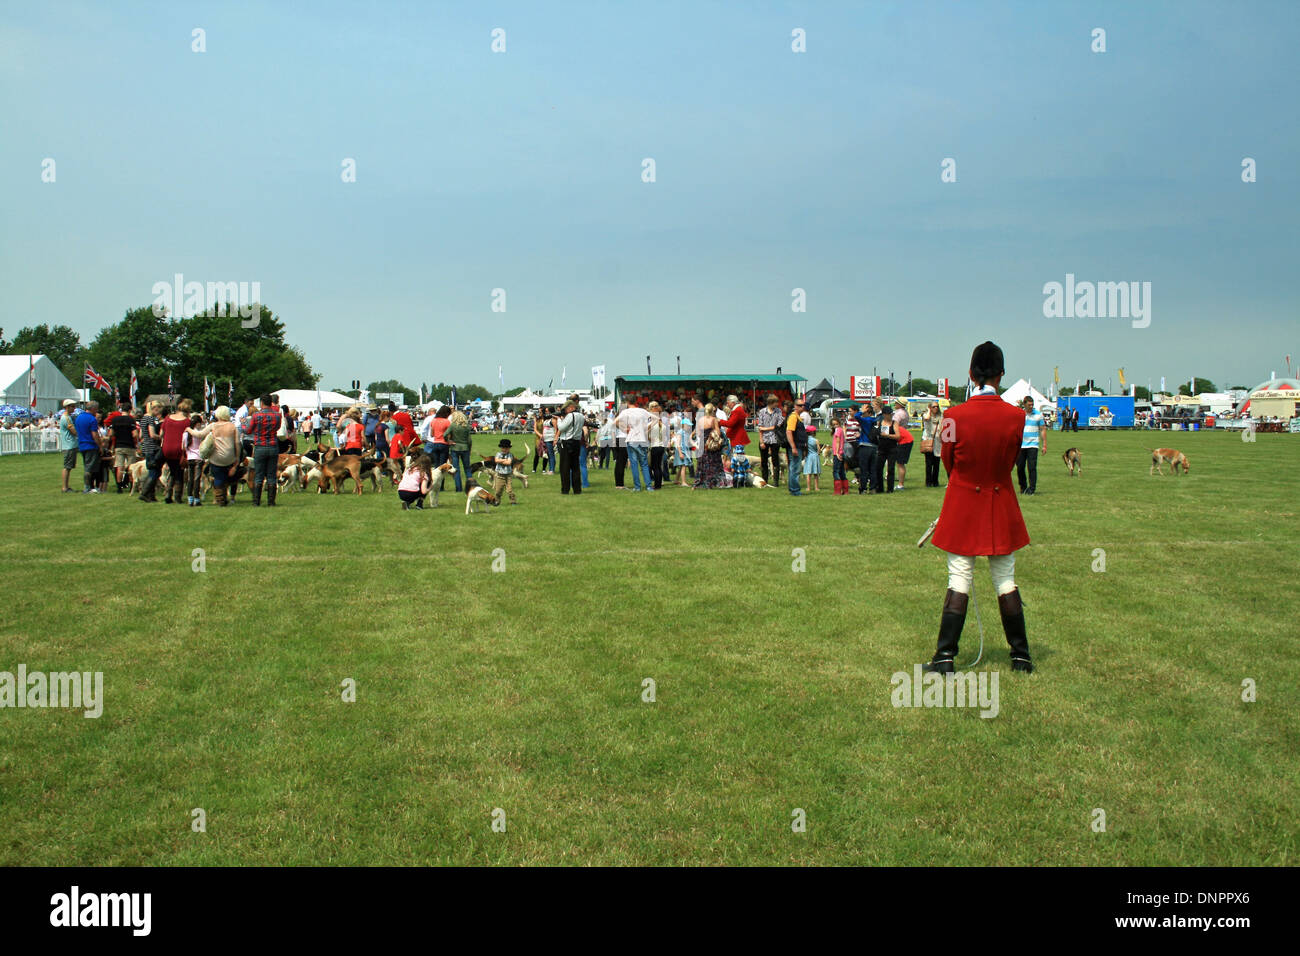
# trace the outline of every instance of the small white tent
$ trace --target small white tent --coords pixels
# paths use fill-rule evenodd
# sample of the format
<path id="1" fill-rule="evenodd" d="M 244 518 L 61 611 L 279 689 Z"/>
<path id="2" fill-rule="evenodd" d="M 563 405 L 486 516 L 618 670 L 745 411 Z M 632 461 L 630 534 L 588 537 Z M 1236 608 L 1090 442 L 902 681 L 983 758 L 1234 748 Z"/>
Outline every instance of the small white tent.
<path id="1" fill-rule="evenodd" d="M 0 403 L 29 407 L 29 369 L 34 361 L 37 390 L 37 415 L 47 415 L 56 412 L 65 399 L 79 400 L 81 396 L 77 388 L 46 355 L 0 355 Z"/>
<path id="2" fill-rule="evenodd" d="M 354 399 L 336 392 L 324 390 L 292 389 L 273 389 L 271 394 L 278 395 L 281 404 L 295 410 L 308 410 L 341 408 L 345 409 L 360 403 L 359 399 Z"/>
<path id="3" fill-rule="evenodd" d="M 1036 410 L 1053 407 L 1054 403 L 1035 389 L 1024 379 L 1020 379 L 1006 390 L 1001 396 L 1003 400 L 1018 407 L 1026 396 L 1032 397 Z"/>

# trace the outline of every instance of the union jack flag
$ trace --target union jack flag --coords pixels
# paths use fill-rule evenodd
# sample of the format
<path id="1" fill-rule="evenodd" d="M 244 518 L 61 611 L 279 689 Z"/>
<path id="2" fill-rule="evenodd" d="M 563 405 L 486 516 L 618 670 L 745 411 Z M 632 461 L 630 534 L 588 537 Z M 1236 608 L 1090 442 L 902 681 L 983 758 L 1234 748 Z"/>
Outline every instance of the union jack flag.
<path id="1" fill-rule="evenodd" d="M 112 387 L 108 381 L 91 367 L 87 365 L 84 375 L 84 383 L 95 388 L 112 394 Z"/>

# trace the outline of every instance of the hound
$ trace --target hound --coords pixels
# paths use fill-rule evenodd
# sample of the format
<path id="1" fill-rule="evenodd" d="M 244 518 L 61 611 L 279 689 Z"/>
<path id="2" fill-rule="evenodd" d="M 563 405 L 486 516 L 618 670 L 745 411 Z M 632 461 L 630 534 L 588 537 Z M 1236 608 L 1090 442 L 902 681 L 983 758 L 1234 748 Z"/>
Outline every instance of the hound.
<path id="1" fill-rule="evenodd" d="M 1078 449 L 1073 447 L 1066 450 L 1063 454 L 1062 458 L 1071 476 L 1081 475 L 1081 454 Z"/>
<path id="2" fill-rule="evenodd" d="M 486 489 L 473 482 L 468 489 L 466 496 L 466 515 L 470 514 L 472 510 L 479 510 L 486 511 L 488 505 L 499 506 L 499 499 Z"/>
<path id="3" fill-rule="evenodd" d="M 425 496 L 425 502 L 432 495 L 432 507 L 437 508 L 439 504 L 439 496 L 444 484 L 447 474 L 456 475 L 456 467 L 449 461 L 433 468 L 432 470 L 429 494 Z"/>
<path id="4" fill-rule="evenodd" d="M 1152 449 L 1152 464 L 1148 474 L 1163 474 L 1160 467 L 1168 462 L 1172 474 L 1176 474 L 1180 471 L 1185 475 L 1189 470 L 1189 463 L 1186 455 L 1176 449 L 1166 448 Z"/>

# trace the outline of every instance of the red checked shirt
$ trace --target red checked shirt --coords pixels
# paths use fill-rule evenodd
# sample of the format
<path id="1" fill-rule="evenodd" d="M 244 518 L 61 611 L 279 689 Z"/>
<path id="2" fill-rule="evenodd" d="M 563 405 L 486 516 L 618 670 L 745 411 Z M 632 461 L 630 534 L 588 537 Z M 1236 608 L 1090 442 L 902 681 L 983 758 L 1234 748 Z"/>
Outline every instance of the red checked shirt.
<path id="1" fill-rule="evenodd" d="M 249 414 L 245 422 L 245 432 L 250 435 L 255 446 L 265 446 L 278 447 L 277 434 L 281 420 L 281 416 L 277 408 L 272 407 Z"/>

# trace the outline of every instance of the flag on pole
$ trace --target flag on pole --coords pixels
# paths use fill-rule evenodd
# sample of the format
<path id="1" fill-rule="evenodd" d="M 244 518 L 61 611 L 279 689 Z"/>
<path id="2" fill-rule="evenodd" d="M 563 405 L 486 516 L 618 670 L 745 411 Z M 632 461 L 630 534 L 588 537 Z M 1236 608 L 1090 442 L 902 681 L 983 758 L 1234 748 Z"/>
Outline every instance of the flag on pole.
<path id="1" fill-rule="evenodd" d="M 1160 380 L 1160 390 L 1162 393 L 1166 391 L 1166 379 L 1163 375 Z"/>
<path id="2" fill-rule="evenodd" d="M 129 395 L 132 408 L 137 407 L 137 402 L 138 380 L 134 368 L 132 368 L 129 389 Z"/>
<path id="3" fill-rule="evenodd" d="M 939 379 L 937 385 L 937 397 L 945 399 L 949 398 L 949 379 L 946 377 Z"/>
<path id="4" fill-rule="evenodd" d="M 450 404 L 454 409 L 456 406 L 456 391 L 454 386 L 452 386 L 450 392 Z"/>
<path id="5" fill-rule="evenodd" d="M 1054 384 L 1059 386 L 1060 381 L 1059 370 L 1059 366 L 1056 366 L 1054 370 Z"/>
<path id="6" fill-rule="evenodd" d="M 175 404 L 175 394 L 172 375 L 169 371 L 167 384 L 169 400 L 169 404 Z"/>
<path id="7" fill-rule="evenodd" d="M 104 377 L 95 371 L 92 366 L 87 366 L 84 375 L 84 384 L 88 385 L 111 394 L 111 386 Z"/>
<path id="8" fill-rule="evenodd" d="M 211 410 L 210 406 L 211 392 L 208 380 L 205 375 L 204 382 L 204 410 L 205 414 L 209 414 Z"/>
<path id="9" fill-rule="evenodd" d="M 37 406 L 37 391 L 36 376 L 34 366 L 34 355 L 29 354 L 29 378 L 28 382 L 29 390 L 29 406 L 34 412 Z"/>
<path id="10" fill-rule="evenodd" d="M 561 384 L 564 389 L 567 378 L 567 366 L 562 366 L 562 379 Z"/>
<path id="11" fill-rule="evenodd" d="M 505 388 L 503 374 L 503 370 L 501 364 L 498 367 L 498 375 L 500 384 L 503 392 Z"/>
<path id="12" fill-rule="evenodd" d="M 1124 369 L 1122 367 L 1118 369 L 1118 378 L 1122 388 L 1127 386 Z"/>
<path id="13" fill-rule="evenodd" d="M 228 380 L 228 403 L 233 402 L 233 380 Z"/>

